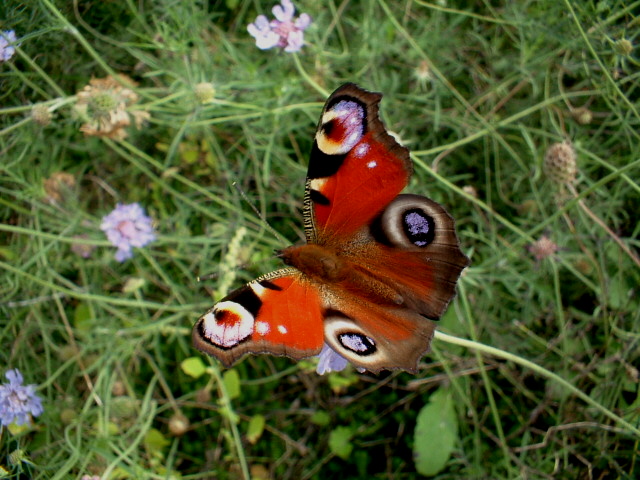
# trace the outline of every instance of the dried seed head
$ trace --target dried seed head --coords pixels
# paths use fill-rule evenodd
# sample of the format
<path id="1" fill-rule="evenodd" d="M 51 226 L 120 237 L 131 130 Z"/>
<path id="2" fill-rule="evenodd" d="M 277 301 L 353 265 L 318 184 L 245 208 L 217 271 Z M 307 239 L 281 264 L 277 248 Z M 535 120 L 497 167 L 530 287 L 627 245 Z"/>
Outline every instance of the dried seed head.
<path id="1" fill-rule="evenodd" d="M 177 436 L 181 436 L 185 434 L 189 430 L 190 424 L 188 418 L 181 413 L 176 413 L 170 418 L 169 423 L 169 430 L 173 435 Z"/>
<path id="2" fill-rule="evenodd" d="M 46 126 L 49 125 L 53 116 L 49 111 L 47 106 L 43 104 L 37 104 L 32 107 L 31 114 L 33 121 L 42 126 Z"/>
<path id="3" fill-rule="evenodd" d="M 66 196 L 68 196 L 73 190 L 76 184 L 76 179 L 72 174 L 65 172 L 54 172 L 50 177 L 43 180 L 43 186 L 46 194 L 46 198 L 51 204 L 62 203 Z"/>
<path id="4" fill-rule="evenodd" d="M 470 185 L 467 185 L 463 186 L 462 190 L 469 195 L 475 198 L 478 198 L 478 194 L 477 190 L 474 186 Z"/>
<path id="5" fill-rule="evenodd" d="M 581 125 L 586 125 L 590 124 L 593 119 L 593 113 L 588 109 L 584 107 L 575 108 L 571 113 L 572 116 L 577 123 Z"/>
<path id="6" fill-rule="evenodd" d="M 528 246 L 528 249 L 533 256 L 538 260 L 542 260 L 551 256 L 558 251 L 558 247 L 549 237 L 542 235 L 537 241 L 532 244 Z"/>
<path id="7" fill-rule="evenodd" d="M 629 56 L 632 52 L 634 48 L 633 44 L 627 39 L 621 39 L 615 43 L 615 48 L 618 53 L 625 56 Z"/>
<path id="8" fill-rule="evenodd" d="M 566 141 L 559 143 L 555 143 L 548 148 L 545 155 L 543 166 L 544 173 L 554 182 L 558 184 L 568 184 L 573 183 L 576 179 L 577 174 L 576 155 L 574 148 L 570 142 Z"/>

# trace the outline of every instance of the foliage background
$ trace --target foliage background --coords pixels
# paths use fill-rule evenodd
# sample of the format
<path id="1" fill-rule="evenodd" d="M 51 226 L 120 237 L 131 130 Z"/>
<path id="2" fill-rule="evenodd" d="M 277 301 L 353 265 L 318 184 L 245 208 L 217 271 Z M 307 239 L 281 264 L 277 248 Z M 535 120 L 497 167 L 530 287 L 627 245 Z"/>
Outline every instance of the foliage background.
<path id="1" fill-rule="evenodd" d="M 296 2 L 297 10 L 313 16 L 304 47 L 298 54 L 258 50 L 245 28 L 260 13 L 270 15 L 270 2 L 146 0 L 106 1 L 4 0 L 0 6 L 0 30 L 14 29 L 21 42 L 15 57 L 0 65 L 0 309 L 0 367 L 21 369 L 28 383 L 37 383 L 46 409 L 29 430 L 0 432 L 0 463 L 9 478 L 248 478 L 413 478 L 429 469 L 439 478 L 635 478 L 638 474 L 639 272 L 638 268 L 639 138 L 638 2 L 608 0 L 588 2 L 388 1 Z M 224 292 L 278 266 L 272 250 L 302 239 L 301 204 L 307 158 L 322 103 L 329 93 L 346 80 L 385 94 L 381 109 L 386 124 L 412 150 L 416 171 L 408 190 L 443 202 L 456 219 L 462 246 L 473 262 L 460 282 L 458 298 L 440 323 L 440 330 L 496 348 L 492 351 L 441 336 L 415 376 L 396 372 L 375 376 L 351 371 L 318 378 L 312 361 L 297 364 L 284 358 L 250 357 L 227 372 L 195 351 L 190 344 L 190 325 Z M 137 81 L 138 107 L 151 113 L 150 122 L 121 141 L 84 136 L 73 108 L 77 94 L 91 78 L 124 73 Z M 119 265 L 98 224 L 117 203 L 139 202 L 154 219 L 159 239 Z M 577 153 L 578 178 L 574 189 L 561 188 L 542 172 L 543 155 L 551 143 L 570 140 Z M 75 178 L 54 202 L 44 182 L 60 171 Z M 558 251 L 539 260 L 526 248 L 545 235 L 558 245 Z M 202 104 L 193 91 L 203 81 L 215 86 L 215 100 Z M 54 117 L 47 126 L 33 121 L 32 106 L 45 104 Z M 77 242 L 97 247 L 86 260 L 70 249 Z M 450 438 L 453 449 L 415 466 Z M 286 240 L 276 239 L 251 206 Z M 417 429 L 418 413 L 431 404 L 421 423 Z M 573 390 L 547 372 L 566 380 Z"/>

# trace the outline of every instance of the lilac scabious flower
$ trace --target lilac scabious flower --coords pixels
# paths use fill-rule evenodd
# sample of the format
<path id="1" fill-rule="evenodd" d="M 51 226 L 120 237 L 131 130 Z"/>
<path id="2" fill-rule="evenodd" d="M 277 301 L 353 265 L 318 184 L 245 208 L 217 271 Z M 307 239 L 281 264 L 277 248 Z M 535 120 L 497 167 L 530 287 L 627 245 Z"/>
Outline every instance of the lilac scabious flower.
<path id="1" fill-rule="evenodd" d="M 4 426 L 8 426 L 15 422 L 18 425 L 23 425 L 29 422 L 29 414 L 36 416 L 40 415 L 43 411 L 42 401 L 35 392 L 35 385 L 29 385 L 23 386 L 23 377 L 17 368 L 6 372 L 5 376 L 10 383 L 0 385 L 0 425 Z"/>
<path id="2" fill-rule="evenodd" d="M 15 54 L 15 47 L 11 44 L 15 44 L 17 40 L 14 30 L 8 30 L 6 31 L 0 31 L 0 62 L 7 61 Z"/>
<path id="3" fill-rule="evenodd" d="M 303 32 L 311 23 L 311 18 L 308 14 L 304 13 L 294 20 L 294 16 L 295 8 L 290 0 L 281 0 L 281 4 L 274 6 L 272 10 L 273 14 L 276 18 L 270 22 L 265 15 L 260 15 L 256 18 L 255 22 L 247 26 L 248 33 L 255 38 L 257 47 L 263 50 L 269 49 L 277 46 L 283 48 L 287 52 L 295 52 L 300 50 L 304 43 Z"/>
<path id="4" fill-rule="evenodd" d="M 100 228 L 104 231 L 111 243 L 118 248 L 114 258 L 120 262 L 133 257 L 132 247 L 142 247 L 155 240 L 155 235 L 152 223 L 152 219 L 146 215 L 142 207 L 137 203 L 131 204 L 117 204 L 116 208 L 109 214 L 103 217 Z"/>
<path id="5" fill-rule="evenodd" d="M 330 373 L 333 371 L 341 371 L 345 369 L 348 363 L 346 359 L 333 350 L 329 345 L 325 343 L 319 356 L 319 362 L 316 371 L 319 375 L 323 375 L 326 373 Z"/>

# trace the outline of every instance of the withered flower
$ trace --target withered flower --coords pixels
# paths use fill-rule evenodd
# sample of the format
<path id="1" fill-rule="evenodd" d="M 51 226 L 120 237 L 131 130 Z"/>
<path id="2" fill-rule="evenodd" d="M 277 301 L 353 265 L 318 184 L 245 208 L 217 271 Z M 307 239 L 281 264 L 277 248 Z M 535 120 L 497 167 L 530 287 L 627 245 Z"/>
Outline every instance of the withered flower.
<path id="1" fill-rule="evenodd" d="M 137 84 L 125 75 L 118 75 L 118 80 L 111 76 L 104 78 L 92 78 L 89 83 L 77 95 L 78 99 L 75 108 L 88 121 L 79 129 L 87 136 L 101 136 L 119 140 L 124 139 L 127 135 L 125 128 L 129 126 L 132 120 L 139 129 L 143 122 L 151 117 L 147 111 L 136 110 L 130 107 L 136 104 L 139 98 L 133 89 Z"/>

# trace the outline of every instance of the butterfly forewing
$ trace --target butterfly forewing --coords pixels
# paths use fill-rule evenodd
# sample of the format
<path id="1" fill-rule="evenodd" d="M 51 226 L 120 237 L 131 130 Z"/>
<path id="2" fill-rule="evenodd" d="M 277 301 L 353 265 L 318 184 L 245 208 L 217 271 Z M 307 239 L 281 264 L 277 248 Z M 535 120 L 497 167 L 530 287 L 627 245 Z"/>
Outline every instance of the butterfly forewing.
<path id="1" fill-rule="evenodd" d="M 397 143 L 386 131 L 378 116 L 378 105 L 382 95 L 363 90 L 353 84 L 346 84 L 335 91 L 326 102 L 317 130 L 310 158 L 305 195 L 305 223 L 307 239 L 310 243 L 323 243 L 323 239 L 328 236 L 348 237 L 365 225 L 407 186 L 412 170 L 408 150 Z"/>

